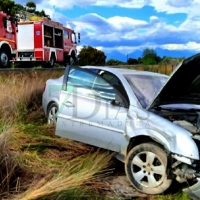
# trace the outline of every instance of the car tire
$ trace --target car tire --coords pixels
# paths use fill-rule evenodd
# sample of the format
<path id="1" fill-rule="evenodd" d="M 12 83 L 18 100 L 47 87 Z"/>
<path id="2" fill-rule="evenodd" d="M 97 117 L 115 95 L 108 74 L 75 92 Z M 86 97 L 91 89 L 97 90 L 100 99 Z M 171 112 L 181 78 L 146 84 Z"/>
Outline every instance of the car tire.
<path id="1" fill-rule="evenodd" d="M 56 103 L 52 103 L 49 107 L 48 109 L 47 116 L 47 123 L 51 125 L 55 125 L 57 120 L 56 116 L 58 111 L 58 105 Z"/>
<path id="2" fill-rule="evenodd" d="M 166 170 L 168 161 L 166 152 L 159 146 L 157 144 L 153 143 L 144 143 L 135 147 L 128 153 L 125 164 L 125 171 L 127 176 L 129 180 L 136 189 L 144 193 L 149 194 L 158 194 L 162 193 L 167 190 L 170 186 L 172 182 L 172 180 L 167 178 Z"/>

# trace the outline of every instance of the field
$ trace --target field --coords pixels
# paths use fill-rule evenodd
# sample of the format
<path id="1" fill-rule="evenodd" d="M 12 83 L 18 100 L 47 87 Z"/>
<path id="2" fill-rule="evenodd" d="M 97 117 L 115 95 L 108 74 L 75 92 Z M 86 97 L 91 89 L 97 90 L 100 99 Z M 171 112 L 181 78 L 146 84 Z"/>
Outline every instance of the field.
<path id="1" fill-rule="evenodd" d="M 169 75 L 172 73 L 176 66 L 170 65 L 121 65 L 117 67 L 126 68 L 138 70 L 150 71 L 164 74 Z"/>
<path id="2" fill-rule="evenodd" d="M 32 71 L 28 72 L 21 72 L 17 73 L 11 72 L 7 73 L 5 72 L 0 74 L 0 89 L 1 93 L 0 102 L 0 143 L 1 151 L 0 155 L 1 159 L 0 166 L 0 199 L 19 200 L 33 200 L 31 199 L 45 200 L 49 199 L 54 200 L 82 199 L 87 200 L 100 200 L 119 199 L 114 191 L 108 186 L 108 180 L 114 176 L 123 175 L 124 171 L 122 165 L 110 155 L 107 151 L 55 136 L 55 127 L 47 125 L 41 106 L 41 100 L 44 84 L 47 79 L 59 77 L 64 71 L 53 71 L 39 72 Z M 176 193 L 156 196 L 138 197 L 138 200 L 146 199 L 147 200 L 165 200 L 180 199 L 189 200 L 186 194 L 176 191 Z M 167 74 L 170 69 L 167 68 Z"/>

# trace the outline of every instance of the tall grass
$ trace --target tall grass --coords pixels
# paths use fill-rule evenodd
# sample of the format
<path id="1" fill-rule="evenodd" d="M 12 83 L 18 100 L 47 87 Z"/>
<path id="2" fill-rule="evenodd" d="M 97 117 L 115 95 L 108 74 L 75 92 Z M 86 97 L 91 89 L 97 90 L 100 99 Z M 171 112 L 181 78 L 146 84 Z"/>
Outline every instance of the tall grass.
<path id="1" fill-rule="evenodd" d="M 82 198 L 83 197 L 88 199 L 88 191 L 93 191 L 95 196 L 102 186 L 100 179 L 105 172 L 104 170 L 108 167 L 111 156 L 109 154 L 99 151 L 92 147 L 76 142 L 61 138 L 55 136 L 53 127 L 47 126 L 44 122 L 44 117 L 41 105 L 42 93 L 44 85 L 47 79 L 59 77 L 63 72 L 56 73 L 48 72 L 41 72 L 36 74 L 21 72 L 20 73 L 0 74 L 0 89 L 1 93 L 0 102 L 0 146 L 1 150 L 0 155 L 0 197 L 11 199 L 20 199 L 24 200 L 45 198 L 49 197 L 51 199 L 68 194 L 72 197 Z"/>
<path id="2" fill-rule="evenodd" d="M 124 65 L 119 67 L 133 69 L 137 70 L 148 71 L 159 73 L 169 75 L 172 73 L 176 66 L 172 65 L 145 65 L 139 64 L 141 65 L 127 65 L 129 66 Z"/>
<path id="3" fill-rule="evenodd" d="M 0 143 L 0 189 L 0 198 L 4 197 L 5 196 L 11 192 L 18 192 L 19 187 L 18 183 L 18 178 L 22 172 L 22 168 L 20 167 L 19 163 L 15 157 L 15 155 L 11 150 L 9 147 L 8 142 L 11 136 L 15 130 L 14 127 L 13 127 L 9 125 L 4 125 L 6 126 L 1 126 Z"/>
<path id="4" fill-rule="evenodd" d="M 0 100 L 0 116 L 2 120 L 11 121 L 16 120 L 20 120 L 24 121 L 28 117 L 27 112 L 31 115 L 32 111 L 40 111 L 41 105 L 41 101 L 43 88 L 46 80 L 49 78 L 59 77 L 60 72 L 59 74 L 54 72 L 41 72 L 37 74 L 38 73 L 30 72 L 10 73 L 8 71 L 8 74 L 0 74 L 0 89 L 1 93 Z"/>
<path id="5" fill-rule="evenodd" d="M 36 199 L 40 197 L 68 190 L 72 190 L 73 189 L 75 193 L 77 189 L 78 191 L 82 185 L 85 189 L 86 191 L 86 186 L 90 184 L 90 181 L 94 181 L 93 180 L 97 181 L 98 177 L 97 173 L 101 172 L 107 165 L 109 163 L 110 157 L 111 156 L 106 156 L 106 154 L 102 154 L 98 152 L 86 155 L 77 157 L 73 159 L 64 165 L 60 171 L 60 172 L 53 174 L 49 174 L 47 175 L 39 181 L 24 194 L 18 199 L 24 200 L 31 199 Z"/>

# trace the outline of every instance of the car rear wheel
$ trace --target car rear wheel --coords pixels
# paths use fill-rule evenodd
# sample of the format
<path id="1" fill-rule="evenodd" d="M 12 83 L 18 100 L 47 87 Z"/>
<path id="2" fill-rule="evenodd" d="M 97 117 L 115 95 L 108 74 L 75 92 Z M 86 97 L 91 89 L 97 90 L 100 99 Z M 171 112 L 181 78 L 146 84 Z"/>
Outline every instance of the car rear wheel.
<path id="1" fill-rule="evenodd" d="M 126 174 L 129 180 L 136 189 L 144 193 L 149 194 L 158 194 L 162 193 L 167 190 L 170 186 L 172 182 L 172 180 L 167 178 L 166 170 L 168 161 L 166 152 L 160 147 L 156 144 L 152 143 L 144 143 L 133 148 L 128 154 L 125 164 L 125 168 Z"/>
<path id="2" fill-rule="evenodd" d="M 47 122 L 48 124 L 52 124 L 55 125 L 57 120 L 58 105 L 56 103 L 52 103 L 49 108 L 47 114 Z"/>

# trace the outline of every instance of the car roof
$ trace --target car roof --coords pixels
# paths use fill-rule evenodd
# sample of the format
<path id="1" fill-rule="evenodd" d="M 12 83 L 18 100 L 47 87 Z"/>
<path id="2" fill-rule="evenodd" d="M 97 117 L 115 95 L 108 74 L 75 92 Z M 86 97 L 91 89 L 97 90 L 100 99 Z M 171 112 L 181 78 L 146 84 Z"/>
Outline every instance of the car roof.
<path id="1" fill-rule="evenodd" d="M 132 69 L 121 68 L 115 67 L 99 66 L 85 66 L 81 68 L 94 69 L 98 69 L 107 71 L 111 72 L 116 73 L 116 72 L 121 74 L 124 75 L 134 74 L 143 75 L 155 76 L 159 76 L 168 77 L 167 75 L 162 74 L 153 72 L 145 71 L 138 70 Z"/>

